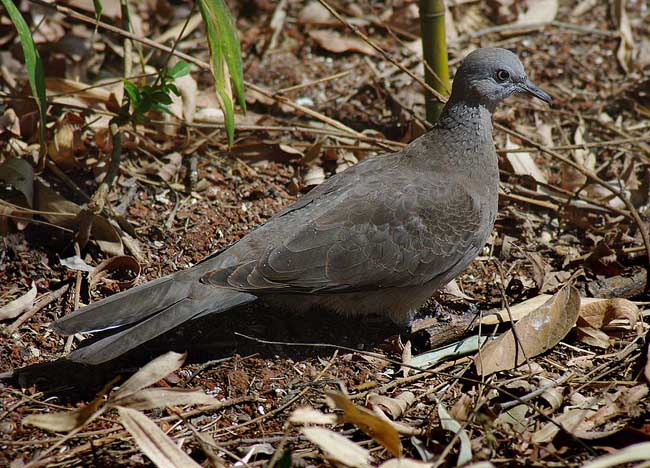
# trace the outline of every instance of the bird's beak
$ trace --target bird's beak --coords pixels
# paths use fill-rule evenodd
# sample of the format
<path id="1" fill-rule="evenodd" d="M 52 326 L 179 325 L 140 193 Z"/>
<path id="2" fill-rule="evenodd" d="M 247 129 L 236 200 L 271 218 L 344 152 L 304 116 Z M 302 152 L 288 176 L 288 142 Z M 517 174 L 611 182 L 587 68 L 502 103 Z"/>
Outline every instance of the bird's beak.
<path id="1" fill-rule="evenodd" d="M 551 105 L 552 101 L 551 96 L 542 90 L 529 80 L 525 79 L 527 80 L 519 85 L 521 91 L 525 92 L 542 100 Z"/>

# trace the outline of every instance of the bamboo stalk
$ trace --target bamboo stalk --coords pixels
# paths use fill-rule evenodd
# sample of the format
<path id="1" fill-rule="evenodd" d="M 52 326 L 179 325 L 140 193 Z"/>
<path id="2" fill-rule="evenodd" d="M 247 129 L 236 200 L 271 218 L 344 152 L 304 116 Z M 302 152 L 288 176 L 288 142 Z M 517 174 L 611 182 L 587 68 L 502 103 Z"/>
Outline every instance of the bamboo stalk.
<path id="1" fill-rule="evenodd" d="M 421 37 L 422 37 L 423 56 L 425 63 L 425 80 L 427 84 L 443 95 L 448 96 L 450 88 L 449 84 L 448 61 L 445 31 L 445 9 L 444 0 L 420 0 Z M 432 93 L 426 91 L 426 116 L 429 123 L 434 123 L 438 118 L 445 104 L 435 98 Z"/>

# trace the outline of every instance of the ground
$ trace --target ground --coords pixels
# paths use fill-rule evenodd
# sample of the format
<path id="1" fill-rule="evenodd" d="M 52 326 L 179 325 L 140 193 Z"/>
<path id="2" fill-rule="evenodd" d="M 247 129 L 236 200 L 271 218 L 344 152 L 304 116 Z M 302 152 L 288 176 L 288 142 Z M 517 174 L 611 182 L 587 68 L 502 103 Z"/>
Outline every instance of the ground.
<path id="1" fill-rule="evenodd" d="M 71 92 L 60 82 L 48 81 L 48 163 L 39 156 L 36 114 L 16 33 L 4 14 L 0 22 L 0 111 L 0 198 L 14 205 L 0 204 L 0 305 L 25 297 L 22 314 L 0 321 L 0 466 L 150 466 L 152 457 L 114 402 L 120 385 L 146 363 L 170 350 L 187 354 L 186 361 L 150 379 L 154 389 L 194 389 L 221 402 L 218 408 L 163 402 L 145 413 L 179 451 L 204 466 L 255 465 L 310 466 L 323 465 L 375 466 L 395 457 L 398 445 L 404 458 L 451 467 L 459 460 L 488 461 L 497 466 L 576 466 L 649 440 L 648 364 L 646 271 L 650 168 L 650 10 L 644 1 L 449 2 L 448 37 L 451 70 L 474 47 L 503 46 L 518 53 L 531 79 L 555 98 L 552 107 L 517 96 L 501 106 L 494 117 L 501 176 L 500 212 L 487 248 L 456 281 L 462 293 L 440 295 L 426 304 L 410 331 L 376 317 L 344 318 L 320 312 L 298 314 L 257 305 L 187 324 L 108 364 L 89 368 L 61 359 L 82 337 L 67 339 L 52 332 L 47 325 L 82 304 L 195 264 L 210 253 L 231 244 L 330 175 L 362 159 L 400 147 L 425 131 L 423 89 L 403 69 L 421 77 L 417 4 L 410 1 L 327 3 L 342 15 L 343 25 L 318 2 L 256 0 L 229 2 L 240 35 L 248 110 L 237 115 L 235 141 L 229 148 L 210 73 L 193 67 L 190 80 L 178 83 L 184 98 L 172 116 L 154 115 L 136 127 L 125 125 L 121 162 L 103 210 L 80 212 L 105 176 L 111 151 L 106 113 L 115 110 L 111 95 L 121 85 L 123 35 L 95 28 L 92 2 L 67 2 L 91 21 L 26 2 L 23 10 L 43 58 L 46 77 L 98 85 L 95 92 Z M 423 372 L 424 354 L 448 332 L 499 336 L 497 355 L 522 359 L 503 343 L 520 341 L 531 355 L 517 369 L 506 365 L 494 374 L 474 365 L 474 354 L 453 353 Z M 132 3 L 132 22 L 136 35 L 169 45 L 192 10 L 191 1 Z M 513 339 L 508 326 L 474 320 L 475 314 L 506 308 L 518 320 L 521 302 L 554 293 L 550 306 L 532 312 L 552 325 L 531 332 L 530 319 L 521 319 Z M 69 436 L 24 418 L 86 406 L 106 410 L 87 424 L 75 424 Z M 177 45 L 177 50 L 207 62 L 207 43 L 199 21 Z M 154 70 L 167 64 L 167 53 L 145 46 L 140 57 Z M 119 2 L 104 2 L 104 21 L 119 25 Z M 35 172 L 20 172 L 27 185 L 7 165 L 26 160 Z M 349 27 L 354 26 L 388 54 L 379 54 Z M 592 297 L 614 299 L 588 309 L 584 304 Z M 295 409 L 307 407 L 327 414 L 296 415 Z M 348 439 L 326 442 L 325 428 Z M 484 347 L 484 366 L 495 353 Z M 137 57 L 132 75 L 142 73 Z M 338 421 L 322 419 L 338 413 Z"/>

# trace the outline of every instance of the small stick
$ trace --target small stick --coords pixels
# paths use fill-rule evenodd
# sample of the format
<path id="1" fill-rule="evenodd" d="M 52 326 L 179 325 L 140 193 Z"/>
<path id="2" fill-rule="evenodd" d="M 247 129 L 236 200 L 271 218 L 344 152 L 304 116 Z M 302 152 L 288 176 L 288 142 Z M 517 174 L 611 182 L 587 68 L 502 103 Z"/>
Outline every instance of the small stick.
<path id="1" fill-rule="evenodd" d="M 16 330 L 37 313 L 46 306 L 62 297 L 69 289 L 69 285 L 67 284 L 55 291 L 49 292 L 40 297 L 34 306 L 27 312 L 22 315 L 6 328 L 5 333 L 9 335 L 13 334 Z"/>

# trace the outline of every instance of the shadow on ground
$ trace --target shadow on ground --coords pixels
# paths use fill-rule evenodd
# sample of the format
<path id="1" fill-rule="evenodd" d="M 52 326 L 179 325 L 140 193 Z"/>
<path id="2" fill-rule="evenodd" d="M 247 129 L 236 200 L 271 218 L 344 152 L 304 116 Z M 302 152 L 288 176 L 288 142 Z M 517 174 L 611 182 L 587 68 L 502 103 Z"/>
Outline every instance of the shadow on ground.
<path id="1" fill-rule="evenodd" d="M 188 353 L 187 364 L 200 363 L 236 355 L 244 356 L 255 355 L 268 358 L 287 358 L 298 361 L 318 356 L 329 357 L 334 352 L 331 347 L 315 346 L 298 346 L 286 344 L 268 344 L 242 337 L 238 333 L 261 340 L 285 343 L 322 343 L 359 349 L 366 349 L 388 343 L 388 338 L 397 335 L 403 330 L 389 321 L 378 316 L 356 317 L 342 317 L 332 313 L 313 311 L 304 314 L 280 311 L 261 304 L 252 304 L 220 314 L 205 317 L 185 324 L 145 344 L 110 362 L 94 366 L 79 364 L 64 359 L 25 367 L 15 370 L 9 384 L 24 388 L 31 387 L 51 395 L 57 395 L 67 401 L 93 398 L 102 387 L 118 376 L 126 378 L 152 359 L 170 350 Z M 80 346 L 98 339 L 94 337 L 83 342 Z"/>

